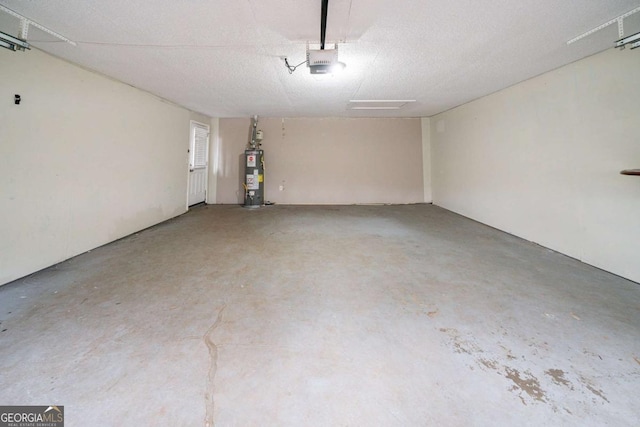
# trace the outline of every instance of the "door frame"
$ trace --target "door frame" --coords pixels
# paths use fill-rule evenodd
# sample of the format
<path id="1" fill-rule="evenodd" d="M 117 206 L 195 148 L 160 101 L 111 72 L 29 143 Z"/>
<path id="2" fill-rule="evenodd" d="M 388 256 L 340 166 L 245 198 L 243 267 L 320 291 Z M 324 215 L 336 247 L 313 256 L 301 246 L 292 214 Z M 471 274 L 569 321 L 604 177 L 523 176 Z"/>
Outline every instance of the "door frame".
<path id="1" fill-rule="evenodd" d="M 197 125 L 207 129 L 206 155 L 205 178 L 204 182 L 205 190 L 204 204 L 207 202 L 209 182 L 209 172 L 210 158 L 209 160 L 211 145 L 211 125 L 195 120 L 190 120 L 189 125 L 189 134 L 187 156 L 187 180 L 186 203 L 186 209 L 189 210 L 189 201 L 191 178 L 192 171 L 191 167 L 192 163 L 191 162 L 193 154 L 195 139 L 195 131 Z"/>

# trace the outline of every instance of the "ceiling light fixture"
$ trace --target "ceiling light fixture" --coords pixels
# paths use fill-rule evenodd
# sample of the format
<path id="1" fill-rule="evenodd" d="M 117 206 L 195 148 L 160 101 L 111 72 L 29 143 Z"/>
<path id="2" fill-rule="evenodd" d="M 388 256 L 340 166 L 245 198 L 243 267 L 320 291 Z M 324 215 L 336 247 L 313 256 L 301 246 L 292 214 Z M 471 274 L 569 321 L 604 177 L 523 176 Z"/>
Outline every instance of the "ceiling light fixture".
<path id="1" fill-rule="evenodd" d="M 26 41 L 10 35 L 0 31 L 0 46 L 13 51 L 21 50 L 30 49 L 30 45 Z"/>
<path id="2" fill-rule="evenodd" d="M 307 42 L 306 56 L 306 60 L 294 66 L 290 65 L 286 57 L 283 58 L 287 69 L 291 75 L 299 66 L 305 63 L 310 70 L 310 74 L 318 74 L 323 75 L 330 74 L 332 75 L 341 72 L 346 67 L 346 63 L 338 61 L 338 46 L 336 42 L 333 49 L 325 49 L 326 25 L 328 10 L 328 0 L 322 0 L 321 9 L 321 26 L 320 49 L 309 49 L 309 45 Z"/>

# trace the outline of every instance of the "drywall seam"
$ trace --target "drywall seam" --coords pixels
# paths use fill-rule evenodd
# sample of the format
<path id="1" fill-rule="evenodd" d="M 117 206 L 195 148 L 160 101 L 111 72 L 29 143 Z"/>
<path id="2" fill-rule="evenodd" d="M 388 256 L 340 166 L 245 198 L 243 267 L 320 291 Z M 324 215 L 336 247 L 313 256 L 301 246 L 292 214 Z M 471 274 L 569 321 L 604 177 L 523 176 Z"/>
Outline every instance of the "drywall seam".
<path id="1" fill-rule="evenodd" d="M 431 166 L 431 148 L 430 125 L 430 118 L 426 117 L 421 118 L 422 148 L 423 183 L 424 201 L 426 203 L 431 203 L 432 201 Z"/>
<path id="2" fill-rule="evenodd" d="M 217 204 L 217 184 L 219 169 L 219 155 L 220 151 L 219 136 L 219 118 L 210 118 L 209 160 L 208 177 L 208 188 L 206 196 L 206 204 Z"/>

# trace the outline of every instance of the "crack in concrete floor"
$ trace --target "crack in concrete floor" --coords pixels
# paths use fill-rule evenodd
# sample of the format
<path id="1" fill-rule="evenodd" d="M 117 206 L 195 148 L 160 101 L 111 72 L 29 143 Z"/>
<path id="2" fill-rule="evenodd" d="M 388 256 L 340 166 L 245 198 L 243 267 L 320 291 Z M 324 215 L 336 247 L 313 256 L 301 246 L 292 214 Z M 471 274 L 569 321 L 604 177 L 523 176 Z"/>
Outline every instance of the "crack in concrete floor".
<path id="1" fill-rule="evenodd" d="M 56 401 L 68 404 L 70 425 L 145 425 L 153 418 L 163 425 L 502 425 L 633 425 L 640 412 L 633 400 L 640 380 L 639 296 L 637 285 L 432 206 L 274 207 L 249 213 L 238 206 L 194 208 L 189 214 L 50 268 L 0 290 L 0 341 L 0 400 L 7 402 Z"/>
<path id="2" fill-rule="evenodd" d="M 213 323 L 203 336 L 203 340 L 208 349 L 210 357 L 210 364 L 207 379 L 207 386 L 205 394 L 206 413 L 205 414 L 205 427 L 211 427 L 215 426 L 215 403 L 214 399 L 215 387 L 214 383 L 217 370 L 218 351 L 218 347 L 211 337 L 222 321 L 223 315 L 227 306 L 225 303 L 219 311 L 217 317 Z"/>

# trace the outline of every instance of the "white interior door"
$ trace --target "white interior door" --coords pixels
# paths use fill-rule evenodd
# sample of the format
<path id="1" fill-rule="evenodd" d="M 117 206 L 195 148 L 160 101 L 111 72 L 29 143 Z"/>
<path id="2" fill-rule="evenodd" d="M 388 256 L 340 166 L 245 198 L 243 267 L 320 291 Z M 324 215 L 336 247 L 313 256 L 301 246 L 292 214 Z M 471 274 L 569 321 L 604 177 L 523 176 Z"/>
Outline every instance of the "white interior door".
<path id="1" fill-rule="evenodd" d="M 204 202 L 206 198 L 208 169 L 208 155 L 210 130 L 209 126 L 195 121 L 191 121 L 189 160 L 188 206 Z"/>

